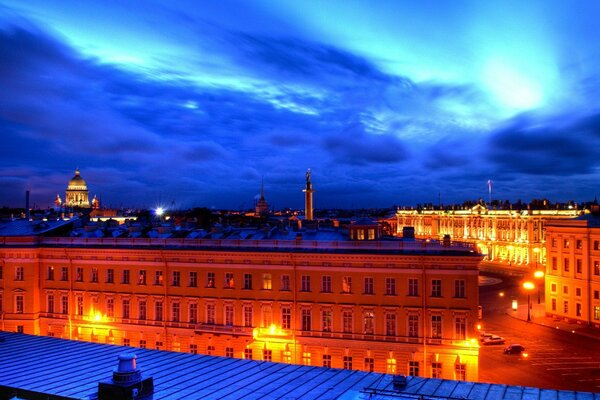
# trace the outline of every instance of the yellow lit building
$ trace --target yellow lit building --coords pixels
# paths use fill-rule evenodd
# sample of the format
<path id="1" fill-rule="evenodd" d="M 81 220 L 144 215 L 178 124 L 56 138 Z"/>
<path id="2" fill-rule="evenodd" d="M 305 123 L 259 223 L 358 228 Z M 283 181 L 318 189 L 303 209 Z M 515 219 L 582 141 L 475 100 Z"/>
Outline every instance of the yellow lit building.
<path id="1" fill-rule="evenodd" d="M 581 210 L 525 210 L 521 211 L 505 210 L 491 210 L 482 205 L 477 205 L 471 209 L 461 210 L 398 210 L 394 218 L 388 221 L 396 235 L 401 235 L 404 227 L 414 227 L 416 238 L 423 238 L 442 239 L 445 235 L 449 235 L 451 239 L 471 243 L 477 246 L 478 251 L 485 255 L 484 260 L 504 264 L 517 270 L 532 270 L 540 268 L 544 265 L 546 259 L 544 229 L 549 221 L 571 219 L 581 214 Z"/>
<path id="2" fill-rule="evenodd" d="M 65 201 L 64 205 L 68 207 L 73 207 L 90 208 L 89 196 L 89 192 L 85 181 L 80 175 L 79 169 L 76 169 L 75 174 L 68 184 L 65 195 Z M 57 196 L 57 202 L 59 199 Z"/>
<path id="3" fill-rule="evenodd" d="M 546 230 L 548 262 L 546 267 L 545 286 L 546 299 L 545 306 L 546 314 L 571 321 L 600 328 L 600 213 L 597 205 L 591 213 L 572 220 L 553 221 L 547 225 Z"/>
<path id="4" fill-rule="evenodd" d="M 89 341 L 300 364 L 476 381 L 478 377 L 477 311 L 478 301 L 478 265 L 481 258 L 470 245 L 398 240 L 318 240 L 307 234 L 302 238 L 290 231 L 290 239 L 272 237 L 264 240 L 89 238 L 27 236 L 0 237 L 0 281 L 1 329 Z"/>

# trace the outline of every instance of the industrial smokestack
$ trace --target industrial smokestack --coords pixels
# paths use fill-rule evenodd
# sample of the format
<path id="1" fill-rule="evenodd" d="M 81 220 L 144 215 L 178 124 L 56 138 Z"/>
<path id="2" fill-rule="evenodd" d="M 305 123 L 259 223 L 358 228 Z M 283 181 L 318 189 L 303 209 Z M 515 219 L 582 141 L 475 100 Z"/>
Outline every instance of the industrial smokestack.
<path id="1" fill-rule="evenodd" d="M 26 219 L 29 220 L 30 218 L 30 191 L 28 190 L 26 190 L 26 197 L 25 202 L 26 200 L 25 209 Z"/>

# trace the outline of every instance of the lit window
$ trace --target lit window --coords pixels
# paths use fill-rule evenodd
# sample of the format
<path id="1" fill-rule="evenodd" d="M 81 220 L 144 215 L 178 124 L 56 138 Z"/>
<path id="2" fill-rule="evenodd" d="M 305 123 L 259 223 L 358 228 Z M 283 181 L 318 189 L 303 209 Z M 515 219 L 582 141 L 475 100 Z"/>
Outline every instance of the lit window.
<path id="1" fill-rule="evenodd" d="M 352 291 L 352 277 L 350 276 L 344 276 L 342 280 L 342 292 L 345 293 L 351 293 Z"/>
<path id="2" fill-rule="evenodd" d="M 230 272 L 226 272 L 228 273 L 225 273 L 225 278 L 224 287 L 227 288 L 234 288 L 234 274 Z"/>
<path id="3" fill-rule="evenodd" d="M 141 285 L 146 285 L 146 271 L 144 270 L 140 270 L 139 273 L 138 280 L 138 284 Z"/>
<path id="4" fill-rule="evenodd" d="M 397 368 L 397 363 L 396 359 L 392 358 L 388 358 L 386 361 L 386 365 L 387 371 L 385 371 L 389 374 L 396 374 Z"/>
<path id="5" fill-rule="evenodd" d="M 263 275 L 263 284 L 262 289 L 265 290 L 271 290 L 272 288 L 272 276 L 270 273 L 266 273 L 264 274 Z"/>
<path id="6" fill-rule="evenodd" d="M 206 287 L 209 288 L 215 288 L 215 276 L 214 272 L 208 272 L 207 275 L 207 280 Z"/>
<path id="7" fill-rule="evenodd" d="M 311 353 L 309 352 L 303 352 L 302 358 L 303 360 L 303 365 L 311 366 Z"/>

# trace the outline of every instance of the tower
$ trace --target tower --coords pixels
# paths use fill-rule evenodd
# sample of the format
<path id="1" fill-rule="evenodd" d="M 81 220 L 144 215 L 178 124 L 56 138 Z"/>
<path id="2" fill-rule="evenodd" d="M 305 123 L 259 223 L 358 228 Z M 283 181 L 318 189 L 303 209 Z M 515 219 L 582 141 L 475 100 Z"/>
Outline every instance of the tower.
<path id="1" fill-rule="evenodd" d="M 264 216 L 268 214 L 269 212 L 269 206 L 264 196 L 264 179 L 263 177 L 261 184 L 261 194 L 259 199 L 255 207 L 255 212 L 257 216 Z"/>
<path id="2" fill-rule="evenodd" d="M 313 195 L 314 191 L 312 187 L 311 176 L 311 172 L 309 167 L 306 173 L 306 188 L 302 190 L 305 194 L 305 218 L 308 222 L 313 220 Z"/>
<path id="3" fill-rule="evenodd" d="M 85 181 L 80 175 L 78 167 L 75 172 L 75 176 L 69 181 L 68 186 L 66 190 L 65 196 L 65 200 L 64 204 L 68 207 L 75 207 L 88 208 L 90 207 L 88 190 L 87 185 Z"/>

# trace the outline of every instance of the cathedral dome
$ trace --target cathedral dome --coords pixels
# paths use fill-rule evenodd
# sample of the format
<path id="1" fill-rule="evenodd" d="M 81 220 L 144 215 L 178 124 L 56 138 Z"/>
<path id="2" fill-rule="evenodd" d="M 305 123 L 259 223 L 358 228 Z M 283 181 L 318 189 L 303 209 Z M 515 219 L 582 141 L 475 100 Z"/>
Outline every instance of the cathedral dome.
<path id="1" fill-rule="evenodd" d="M 80 175 L 80 171 L 76 168 L 75 175 L 69 182 L 68 185 L 68 189 L 83 190 L 81 189 L 85 190 L 87 189 L 87 185 L 85 181 Z"/>

